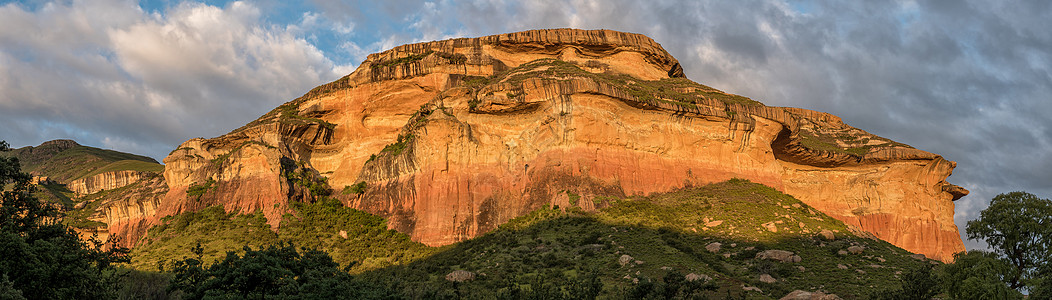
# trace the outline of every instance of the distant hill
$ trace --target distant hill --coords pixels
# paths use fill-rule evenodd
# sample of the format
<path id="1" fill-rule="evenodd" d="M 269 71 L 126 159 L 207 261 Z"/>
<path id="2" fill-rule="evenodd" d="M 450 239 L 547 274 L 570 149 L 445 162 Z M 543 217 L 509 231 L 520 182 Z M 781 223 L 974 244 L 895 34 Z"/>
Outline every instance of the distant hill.
<path id="1" fill-rule="evenodd" d="M 26 146 L 0 155 L 17 157 L 21 163 L 23 171 L 39 176 L 47 176 L 50 180 L 65 184 L 80 179 L 107 172 L 127 170 L 138 171 L 159 172 L 163 171 L 163 166 L 150 157 L 80 145 L 72 140 L 60 140 L 47 141 L 37 146 Z"/>

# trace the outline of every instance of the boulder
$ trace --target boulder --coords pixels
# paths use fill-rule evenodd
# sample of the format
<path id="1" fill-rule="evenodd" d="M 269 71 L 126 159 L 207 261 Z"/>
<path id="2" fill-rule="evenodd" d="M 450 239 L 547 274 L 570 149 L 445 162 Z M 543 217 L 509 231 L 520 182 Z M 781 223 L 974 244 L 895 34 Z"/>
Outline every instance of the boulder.
<path id="1" fill-rule="evenodd" d="M 685 276 L 685 280 L 689 282 L 700 280 L 703 282 L 707 282 L 713 279 L 709 276 L 704 274 L 700 275 L 694 273 L 690 273 L 686 275 Z"/>
<path id="2" fill-rule="evenodd" d="M 800 262 L 802 258 L 790 251 L 780 250 L 766 250 L 756 254 L 756 259 L 761 259 L 774 260 L 787 263 Z"/>
<path id="3" fill-rule="evenodd" d="M 830 241 L 835 240 L 835 235 L 831 230 L 827 230 L 827 229 L 819 232 L 819 235 L 825 239 Z"/>
<path id="4" fill-rule="evenodd" d="M 475 279 L 475 274 L 471 272 L 463 270 L 456 270 L 449 273 L 445 276 L 446 280 L 452 282 L 461 282 L 470 281 Z"/>
<path id="5" fill-rule="evenodd" d="M 857 246 L 851 246 L 847 248 L 847 251 L 852 254 L 860 254 L 863 252 L 864 248 L 865 247 Z"/>
<path id="6" fill-rule="evenodd" d="M 622 266 L 624 266 L 630 263 L 634 260 L 633 257 L 630 256 L 626 254 L 623 254 L 618 260 L 619 264 Z"/>
<path id="7" fill-rule="evenodd" d="M 779 299 L 782 300 L 840 300 L 841 298 L 834 294 L 826 294 L 822 292 L 811 292 L 800 290 L 795 290 Z"/>
<path id="8" fill-rule="evenodd" d="M 759 277 L 759 281 L 766 283 L 773 283 L 777 282 L 777 279 L 773 278 L 771 275 L 767 274 L 761 274 Z"/>
<path id="9" fill-rule="evenodd" d="M 719 252 L 721 248 L 722 244 L 718 242 L 714 242 L 705 246 L 705 249 L 710 252 L 715 253 Z"/>
<path id="10" fill-rule="evenodd" d="M 773 222 L 767 222 L 769 223 L 765 223 L 761 224 L 762 227 L 771 232 L 775 233 L 779 232 L 778 231 L 777 225 Z"/>

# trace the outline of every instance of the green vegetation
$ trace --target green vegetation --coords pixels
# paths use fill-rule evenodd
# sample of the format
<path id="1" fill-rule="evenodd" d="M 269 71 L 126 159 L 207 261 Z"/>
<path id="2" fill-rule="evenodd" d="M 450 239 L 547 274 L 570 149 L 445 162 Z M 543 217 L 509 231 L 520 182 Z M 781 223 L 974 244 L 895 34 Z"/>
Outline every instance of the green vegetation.
<path id="1" fill-rule="evenodd" d="M 248 145 L 259 145 L 265 147 L 269 149 L 277 149 L 273 146 L 259 141 L 245 141 L 245 142 L 225 153 L 211 160 L 211 163 L 218 166 L 225 162 L 231 156 L 239 151 Z"/>
<path id="2" fill-rule="evenodd" d="M 572 206 L 577 206 L 578 201 L 580 200 L 581 196 L 571 191 L 566 191 L 569 200 L 569 204 Z"/>
<path id="3" fill-rule="evenodd" d="M 718 100 L 726 104 L 755 105 L 763 105 L 746 97 L 726 93 L 691 81 L 685 78 L 672 78 L 648 81 L 621 74 L 617 75 L 601 73 L 591 73 L 570 62 L 554 59 L 538 59 L 484 79 L 474 77 L 464 80 L 464 85 L 470 87 L 479 87 L 498 82 L 508 83 L 518 87 L 525 80 L 529 78 L 543 78 L 559 80 L 575 77 L 589 78 L 601 83 L 613 85 L 642 102 L 658 101 L 676 105 L 693 107 L 698 99 L 711 99 Z M 517 93 L 509 93 L 508 98 L 515 98 Z"/>
<path id="4" fill-rule="evenodd" d="M 489 84 L 490 78 L 482 76 L 464 76 L 462 79 L 462 85 L 468 87 L 475 88 L 479 88 L 485 85 Z"/>
<path id="5" fill-rule="evenodd" d="M 308 248 L 321 249 L 329 253 L 335 261 L 355 272 L 371 270 L 421 259 L 436 250 L 410 240 L 409 236 L 387 228 L 387 223 L 383 218 L 347 207 L 337 200 L 327 198 L 313 204 L 293 203 L 294 213 L 285 215 L 278 230 L 280 239 Z"/>
<path id="6" fill-rule="evenodd" d="M 65 185 L 54 183 L 37 184 L 37 188 L 33 195 L 36 198 L 51 203 L 55 203 L 60 205 L 65 208 L 71 208 L 74 204 L 74 192 L 70 191 Z"/>
<path id="7" fill-rule="evenodd" d="M 48 176 L 51 180 L 64 183 L 106 172 L 126 170 L 159 172 L 163 170 L 163 166 L 159 164 L 152 158 L 110 150 L 78 145 L 71 141 L 54 141 L 45 143 L 36 147 L 26 147 L 13 150 L 8 152 L 0 153 L 0 157 L 18 157 L 25 171 L 44 176 Z"/>
<path id="8" fill-rule="evenodd" d="M 243 126 L 233 130 L 230 133 L 240 132 L 246 129 L 265 124 L 276 122 L 295 125 L 305 125 L 309 123 L 317 124 L 328 129 L 334 129 L 335 125 L 319 119 L 315 118 L 300 116 L 298 111 L 301 104 L 311 99 L 315 99 L 321 96 L 340 90 L 351 87 L 350 74 L 332 82 L 316 87 L 300 97 L 291 101 L 285 103 Z"/>
<path id="9" fill-rule="evenodd" d="M 395 156 L 399 155 L 407 148 L 414 137 L 414 135 L 410 133 L 405 134 L 399 134 L 395 142 L 387 145 L 380 151 L 379 155 L 387 155 Z M 376 154 L 371 155 L 367 162 L 370 162 L 376 159 L 379 156 Z"/>
<path id="10" fill-rule="evenodd" d="M 146 299 L 163 300 L 172 299 L 174 300 L 183 299 L 183 293 L 180 291 L 169 291 L 169 287 L 174 275 L 170 273 L 137 270 L 131 269 L 121 269 L 124 274 L 120 284 L 121 288 L 116 299 Z"/>
<path id="11" fill-rule="evenodd" d="M 770 242 L 816 233 L 823 229 L 838 232 L 848 232 L 847 227 L 841 222 L 825 215 L 809 207 L 792 197 L 769 187 L 739 179 L 733 179 L 724 183 L 715 184 L 637 199 L 627 199 L 614 202 L 612 206 L 599 212 L 597 218 L 608 223 L 644 227 L 655 229 L 664 228 L 685 232 L 705 231 L 707 235 L 755 241 Z M 779 231 L 773 232 L 760 224 L 770 224 L 776 226 Z M 706 222 L 721 221 L 719 226 L 706 227 Z"/>
<path id="12" fill-rule="evenodd" d="M 94 299 L 115 297 L 120 275 L 116 271 L 113 264 L 127 261 L 127 249 L 110 243 L 109 250 L 103 250 L 103 243 L 91 237 L 86 243 L 70 228 L 53 220 L 61 217 L 56 209 L 32 196 L 34 186 L 30 184 L 31 175 L 21 172 L 19 159 L 12 157 L 0 157 L 0 186 L 10 186 L 0 193 L 0 258 L 0 295 L 6 299 Z M 0 140 L 0 151 L 9 151 L 7 143 Z"/>
<path id="13" fill-rule="evenodd" d="M 845 132 L 835 133 L 837 134 L 816 132 L 812 130 L 802 129 L 799 135 L 801 144 L 809 149 L 848 154 L 859 156 L 864 155 L 874 148 L 889 147 L 894 147 L 913 148 L 908 145 L 892 141 L 872 134 L 864 133 L 850 134 Z M 875 144 L 869 144 L 871 140 L 876 140 L 882 142 Z M 839 146 L 839 142 L 844 142 L 847 146 L 846 148 Z"/>
<path id="14" fill-rule="evenodd" d="M 933 266 L 929 265 L 911 266 L 902 276 L 901 285 L 897 287 L 893 287 L 878 291 L 870 295 L 870 299 L 892 300 L 907 299 L 931 299 L 939 293 L 938 282 L 933 271 Z"/>
<path id="15" fill-rule="evenodd" d="M 316 118 L 307 117 L 299 115 L 299 105 L 295 100 L 284 104 L 275 109 L 277 112 L 277 120 L 281 123 L 295 125 L 303 125 L 316 124 L 327 129 L 332 130 L 335 128 L 336 124 L 332 123 Z"/>
<path id="16" fill-rule="evenodd" d="M 137 187 L 137 185 L 133 184 L 114 189 L 101 191 L 93 194 L 81 196 L 80 198 L 71 198 L 71 201 L 76 200 L 78 205 L 84 204 L 79 208 L 65 211 L 62 220 L 63 223 L 73 228 L 86 229 L 91 229 L 106 225 L 104 223 L 96 221 L 90 219 L 96 212 L 99 207 L 103 203 L 105 199 L 109 199 L 113 195 L 118 195 L 130 189 Z"/>
<path id="17" fill-rule="evenodd" d="M 134 267 L 175 270 L 179 287 L 194 299 L 211 289 L 215 295 L 297 295 L 305 291 L 297 280 L 312 266 L 322 266 L 335 281 L 328 281 L 311 292 L 343 291 L 352 286 L 354 299 L 456 298 L 531 298 L 554 299 L 635 298 L 683 299 L 700 298 L 779 298 L 793 290 L 826 291 L 847 299 L 926 299 L 934 296 L 956 298 L 984 295 L 1001 299 L 1018 298 L 1019 294 L 1002 281 L 1011 278 L 1013 267 L 989 253 L 975 252 L 957 254 L 957 264 L 944 265 L 910 257 L 909 253 L 884 241 L 854 236 L 844 224 L 772 188 L 736 178 L 726 182 L 655 195 L 624 198 L 583 196 L 564 190 L 574 201 L 595 201 L 610 206 L 595 212 L 542 208 L 512 220 L 479 237 L 445 247 L 433 248 L 411 241 L 407 235 L 388 229 L 385 219 L 350 208 L 327 196 L 317 196 L 317 203 L 292 203 L 292 212 L 284 215 L 275 233 L 261 214 L 244 215 L 224 212 L 219 206 L 166 218 L 163 224 L 150 230 L 145 245 L 135 250 Z M 275 261 L 273 257 L 284 257 L 289 263 L 272 263 L 274 277 L 252 279 L 260 285 L 234 285 L 230 279 L 255 274 L 238 271 L 263 261 Z M 800 261 L 767 260 L 757 256 L 767 250 L 792 251 Z M 836 235 L 831 241 L 817 233 L 827 229 Z M 446 278 L 459 271 L 461 282 Z M 771 282 L 761 281 L 761 274 L 775 279 Z M 762 291 L 744 291 L 742 287 L 756 287 Z M 1043 274 L 1039 265 L 1032 274 Z M 1024 282 L 1042 282 L 1036 277 Z"/>
<path id="18" fill-rule="evenodd" d="M 407 56 L 385 61 L 381 61 L 372 65 L 373 69 L 384 67 L 394 66 L 417 61 L 421 60 L 435 52 L 430 50 L 424 53 L 416 54 L 412 54 Z M 466 60 L 466 56 L 464 59 Z"/>
<path id="19" fill-rule="evenodd" d="M 162 270 L 171 269 L 172 261 L 191 256 L 193 247 L 199 244 L 203 247 L 202 260 L 206 262 L 216 261 L 227 252 L 240 250 L 245 246 L 258 247 L 275 243 L 279 239 L 271 229 L 262 213 L 242 214 L 235 212 L 225 212 L 221 206 L 214 206 L 195 212 L 188 212 L 173 216 L 165 217 L 160 224 L 149 229 L 144 241 L 132 251 L 131 267 L 141 270 Z"/>
<path id="20" fill-rule="evenodd" d="M 303 162 L 290 163 L 292 161 L 283 161 L 282 173 L 289 183 L 306 189 L 313 197 L 323 197 L 331 195 L 332 190 L 328 183 L 328 179 L 322 176 L 315 171 L 306 167 Z"/>
<path id="21" fill-rule="evenodd" d="M 206 264 L 217 261 L 227 252 L 243 253 L 242 246 L 261 247 L 284 241 L 311 248 L 324 250 L 348 270 L 355 272 L 374 269 L 419 259 L 431 253 L 435 250 L 411 241 L 407 235 L 388 229 L 383 218 L 343 206 L 338 200 L 326 198 L 320 202 L 312 204 L 293 203 L 294 212 L 283 217 L 277 232 L 271 230 L 266 218 L 260 213 L 246 215 L 235 212 L 226 213 L 221 206 L 215 206 L 196 212 L 189 212 L 165 218 L 161 224 L 150 229 L 143 244 L 133 249 L 131 266 L 141 270 L 160 270 L 171 269 L 173 259 L 195 257 L 194 248 L 199 243 L 203 250 L 198 259 Z"/>
<path id="22" fill-rule="evenodd" d="M 186 191 L 188 197 L 194 198 L 195 200 L 199 201 L 202 196 L 209 191 L 213 190 L 217 187 L 215 186 L 216 180 L 209 178 L 206 182 L 202 184 L 196 183 L 192 184 Z"/>
<path id="23" fill-rule="evenodd" d="M 440 57 L 447 59 L 451 64 L 462 64 L 467 62 L 467 56 L 463 54 L 455 53 L 439 52 L 434 53 Z"/>
<path id="24" fill-rule="evenodd" d="M 397 138 L 395 143 L 389 144 L 380 152 L 385 153 L 390 153 L 390 155 L 398 155 L 402 153 L 406 149 L 407 145 L 414 137 L 412 134 L 406 134 L 404 135 L 400 134 Z"/>
<path id="25" fill-rule="evenodd" d="M 1011 265 L 999 260 L 995 254 L 976 250 L 966 252 L 961 252 L 954 255 L 954 264 L 948 264 L 940 274 L 940 280 L 944 285 L 948 296 L 952 299 L 1022 299 L 1022 294 L 1012 289 L 1004 282 L 1011 277 L 1013 272 Z"/>
<path id="26" fill-rule="evenodd" d="M 367 183 L 363 181 L 361 181 L 351 186 L 347 186 L 343 189 L 342 194 L 347 195 L 354 194 L 356 195 L 364 193 L 367 189 Z"/>
<path id="27" fill-rule="evenodd" d="M 174 269 L 175 276 L 172 287 L 185 293 L 184 299 L 247 299 L 251 298 L 266 299 L 357 299 L 361 290 L 348 284 L 351 276 L 340 270 L 338 265 L 325 253 L 314 250 L 303 250 L 301 255 L 292 245 L 283 244 L 255 250 L 245 246 L 243 256 L 229 251 L 223 260 L 205 267 L 199 257 L 204 253 L 201 247 L 196 247 L 194 252 L 199 258 L 190 258 L 176 262 Z"/>
<path id="28" fill-rule="evenodd" d="M 157 173 L 162 173 L 164 170 L 164 166 L 156 163 L 136 160 L 120 160 L 106 165 L 83 176 L 84 178 L 93 176 L 99 174 L 110 172 L 123 171 L 141 171 Z"/>
<path id="29" fill-rule="evenodd" d="M 177 151 L 192 150 L 195 148 L 189 147 L 179 147 L 181 148 L 173 149 L 171 152 L 170 150 L 169 156 Z"/>
<path id="30" fill-rule="evenodd" d="M 498 298 L 525 290 L 538 293 L 552 289 L 565 296 L 574 287 L 587 286 L 593 275 L 601 284 L 599 297 L 630 298 L 646 295 L 688 294 L 703 298 L 748 297 L 780 297 L 795 289 L 811 290 L 824 289 L 847 299 L 864 297 L 880 288 L 903 286 L 895 273 L 930 264 L 909 257 L 907 252 L 882 241 L 856 237 L 848 233 L 844 224 L 809 208 L 791 197 L 764 186 L 742 180 L 728 182 L 647 197 L 613 200 L 613 206 L 595 213 L 568 210 L 542 209 L 510 221 L 491 233 L 453 245 L 428 258 L 410 263 L 362 273 L 358 278 L 377 285 L 383 284 L 403 298 L 461 294 L 468 298 Z M 799 262 L 783 263 L 757 259 L 755 254 L 766 249 L 791 250 L 803 259 Z M 453 287 L 442 275 L 464 269 L 476 274 L 475 280 Z M 712 277 L 713 281 L 691 282 L 692 287 L 683 288 L 687 281 L 680 277 L 690 273 Z M 836 230 L 837 241 L 828 241 L 815 237 L 819 229 Z M 759 224 L 768 221 L 784 220 L 777 233 L 769 232 Z M 854 245 L 866 248 L 862 255 L 837 253 Z M 780 281 L 770 284 L 758 281 L 760 274 L 769 274 Z M 711 227 L 703 227 L 705 217 L 719 218 L 722 223 Z M 705 250 L 713 242 L 723 243 L 723 250 L 716 253 Z M 761 288 L 764 293 L 742 292 L 742 284 Z M 625 264 L 620 263 L 622 254 L 632 257 Z M 842 270 L 838 265 L 851 266 Z"/>
<path id="31" fill-rule="evenodd" d="M 990 206 L 982 211 L 979 218 L 968 222 L 966 229 L 969 239 L 981 239 L 990 245 L 994 256 L 1011 267 L 1006 274 L 998 268 L 991 268 L 989 276 L 1001 277 L 1009 288 L 1017 290 L 1029 290 L 1032 298 L 1041 299 L 1052 298 L 1052 200 L 1039 198 L 1032 194 L 1024 192 L 1013 192 L 998 195 L 992 199 Z"/>
<path id="32" fill-rule="evenodd" d="M 825 151 L 836 152 L 858 155 L 862 155 L 868 152 L 868 148 L 852 148 L 850 151 L 842 148 L 837 145 L 835 140 L 824 139 L 812 132 L 808 131 L 804 131 L 799 134 L 801 144 L 809 149 Z"/>

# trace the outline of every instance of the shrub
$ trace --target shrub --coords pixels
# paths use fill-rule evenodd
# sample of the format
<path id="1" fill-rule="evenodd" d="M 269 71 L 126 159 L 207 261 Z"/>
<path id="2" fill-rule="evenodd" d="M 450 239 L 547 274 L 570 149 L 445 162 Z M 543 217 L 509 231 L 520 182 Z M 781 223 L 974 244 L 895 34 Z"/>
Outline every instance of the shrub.
<path id="1" fill-rule="evenodd" d="M 365 192 L 367 188 L 367 184 L 365 181 L 361 181 L 351 186 L 346 186 L 342 192 L 345 195 L 356 194 L 361 194 Z"/>

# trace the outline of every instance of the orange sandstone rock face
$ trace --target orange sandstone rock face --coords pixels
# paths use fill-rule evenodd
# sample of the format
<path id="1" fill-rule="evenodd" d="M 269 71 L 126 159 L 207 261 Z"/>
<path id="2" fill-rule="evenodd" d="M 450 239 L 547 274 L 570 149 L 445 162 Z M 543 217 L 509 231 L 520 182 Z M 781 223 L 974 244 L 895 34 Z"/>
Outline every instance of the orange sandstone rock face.
<path id="1" fill-rule="evenodd" d="M 968 192 L 944 181 L 955 165 L 936 155 L 887 140 L 844 124 L 835 116 L 803 109 L 768 107 L 744 97 L 728 94 L 685 79 L 680 64 L 654 41 L 641 35 L 604 30 L 556 29 L 405 45 L 370 56 L 353 74 L 317 88 L 225 136 L 187 141 L 164 160 L 167 190 L 152 215 L 130 216 L 110 233 L 131 237 L 162 217 L 213 205 L 244 212 L 262 211 L 275 229 L 291 201 L 309 201 L 323 192 L 303 182 L 326 183 L 344 204 L 389 218 L 389 225 L 428 245 L 444 245 L 477 236 L 510 219 L 546 205 L 575 205 L 589 210 L 608 205 L 607 198 L 654 193 L 741 177 L 782 190 L 826 213 L 906 249 L 944 260 L 964 248 L 953 222 L 953 200 Z M 362 194 L 349 193 L 351 186 L 364 182 L 367 187 Z M 583 196 L 571 204 L 565 191 Z"/>
<path id="2" fill-rule="evenodd" d="M 89 177 L 71 181 L 66 187 L 76 193 L 82 195 L 95 193 L 100 191 L 118 188 L 134 183 L 142 178 L 154 173 L 129 170 L 122 171 L 106 172 Z"/>

